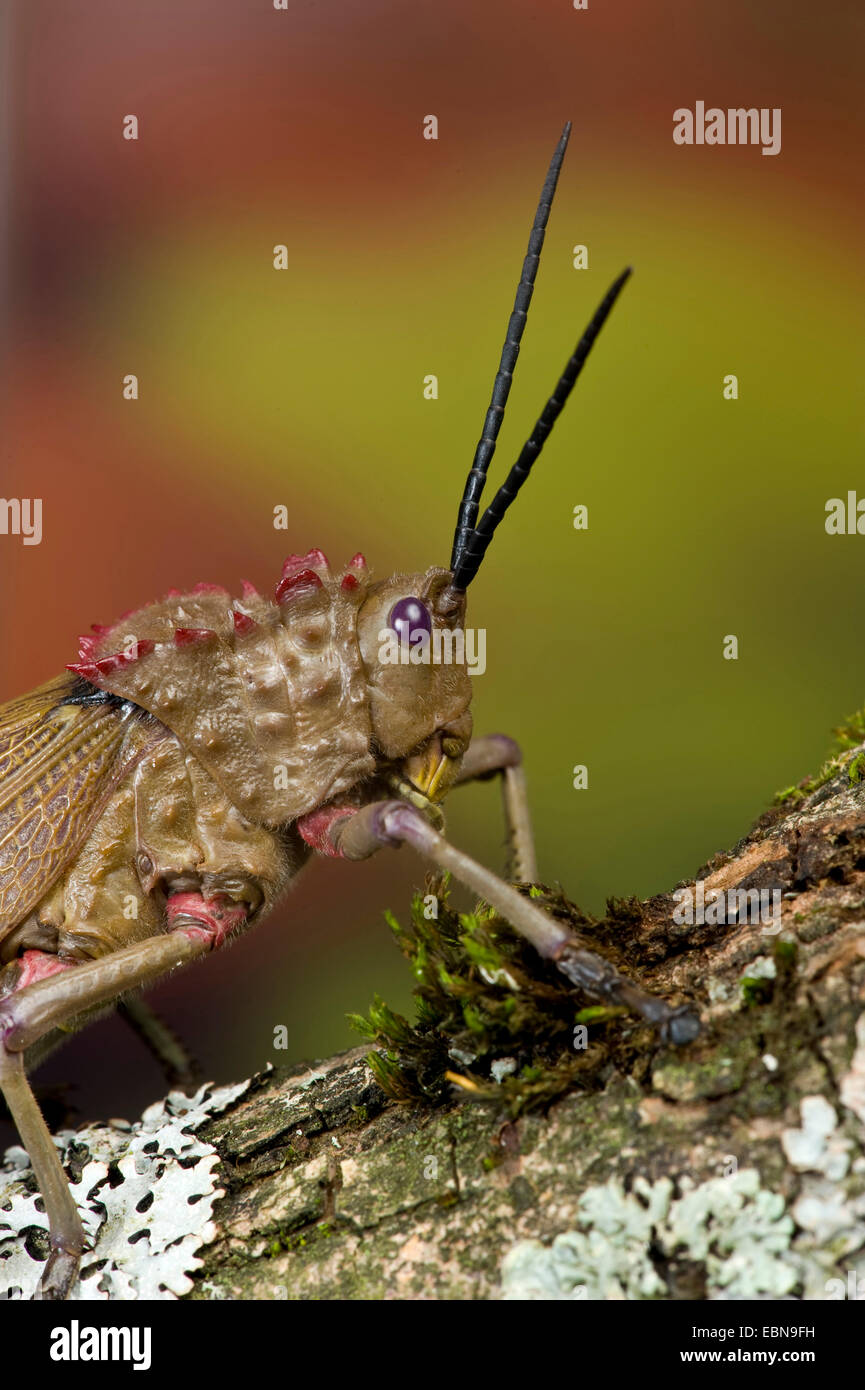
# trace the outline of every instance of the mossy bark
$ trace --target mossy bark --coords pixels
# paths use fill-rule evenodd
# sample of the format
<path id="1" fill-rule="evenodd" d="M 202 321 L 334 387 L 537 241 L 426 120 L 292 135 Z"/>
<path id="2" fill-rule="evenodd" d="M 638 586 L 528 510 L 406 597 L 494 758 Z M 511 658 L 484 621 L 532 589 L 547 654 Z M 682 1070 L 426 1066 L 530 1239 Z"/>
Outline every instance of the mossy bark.
<path id="1" fill-rule="evenodd" d="M 758 922 L 675 924 L 672 892 L 641 903 L 611 904 L 605 921 L 592 923 L 574 909 L 572 919 L 596 950 L 611 949 L 635 979 L 661 995 L 695 1000 L 704 1023 L 701 1038 L 680 1052 L 663 1046 L 646 1026 L 621 1016 L 591 1025 L 586 1067 L 573 1073 L 572 1089 L 543 1108 L 523 1112 L 446 1087 L 438 1101 L 388 1099 L 367 1065 L 368 1046 L 321 1063 L 259 1077 L 246 1097 L 200 1132 L 220 1153 L 225 1194 L 214 1210 L 220 1234 L 206 1249 L 192 1298 L 495 1298 L 503 1295 L 502 1261 L 518 1240 L 548 1241 L 568 1230 L 586 1229 L 585 1193 L 616 1178 L 628 1192 L 636 1180 L 672 1179 L 674 1193 L 749 1167 L 794 1217 L 789 1245 L 810 1268 L 792 1288 L 798 1296 L 819 1297 L 821 1282 L 857 1266 L 865 1246 L 862 1193 L 865 1188 L 865 1035 L 855 1033 L 865 997 L 865 784 L 857 780 L 859 748 L 837 762 L 826 781 L 775 806 L 730 853 L 718 855 L 697 875 L 709 889 L 781 889 L 781 929 L 765 932 Z M 705 1263 L 683 1250 L 650 1253 L 668 1298 L 715 1297 Z M 797 1151 L 794 1131 L 807 1138 L 800 1103 L 815 1095 L 826 1099 L 838 1122 L 832 1134 Z M 842 1213 L 835 1223 L 812 1219 L 813 1201 Z M 826 1161 L 827 1148 L 847 1155 L 840 1165 Z"/>

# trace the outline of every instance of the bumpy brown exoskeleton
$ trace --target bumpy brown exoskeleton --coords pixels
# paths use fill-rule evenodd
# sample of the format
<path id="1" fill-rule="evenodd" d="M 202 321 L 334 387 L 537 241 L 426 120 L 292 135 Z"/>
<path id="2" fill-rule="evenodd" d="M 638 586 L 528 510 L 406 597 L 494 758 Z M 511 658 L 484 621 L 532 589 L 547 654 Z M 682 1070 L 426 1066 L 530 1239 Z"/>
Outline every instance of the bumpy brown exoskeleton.
<path id="1" fill-rule="evenodd" d="M 551 204 L 570 127 L 557 146 L 542 192 L 486 420 L 461 504 L 450 566 L 373 582 L 360 554 L 335 575 L 320 550 L 289 556 L 272 600 L 246 584 L 239 600 L 213 584 L 175 592 L 82 639 L 81 662 L 64 675 L 0 710 L 0 1084 L 41 1188 L 49 1224 L 50 1252 L 41 1280 L 41 1297 L 64 1298 L 75 1282 L 85 1238 L 71 1189 L 25 1075 L 55 1041 L 118 1003 L 178 1078 L 185 1063 L 136 994 L 160 976 L 220 946 L 264 916 L 311 852 L 360 860 L 387 846 L 410 845 L 488 902 L 582 991 L 636 1010 L 677 1045 L 697 1036 L 694 1012 L 649 996 L 577 941 L 529 898 L 444 839 L 440 803 L 452 786 L 500 773 L 514 880 L 531 882 L 536 870 L 519 748 L 503 735 L 471 739 L 471 681 L 465 664 L 446 657 L 464 630 L 467 589 L 501 518 L 527 475 L 630 271 L 619 276 L 592 319 L 522 453 L 479 523 L 479 500 L 508 394 Z M 399 660 L 384 660 L 389 636 L 398 638 Z"/>

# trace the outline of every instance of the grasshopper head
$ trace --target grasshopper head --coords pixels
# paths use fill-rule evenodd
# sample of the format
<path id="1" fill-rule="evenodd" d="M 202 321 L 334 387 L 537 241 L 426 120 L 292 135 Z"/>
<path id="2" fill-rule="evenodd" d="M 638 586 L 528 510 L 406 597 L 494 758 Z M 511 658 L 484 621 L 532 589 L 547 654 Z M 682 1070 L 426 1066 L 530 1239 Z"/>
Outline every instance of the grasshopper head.
<path id="1" fill-rule="evenodd" d="M 450 572 L 435 567 L 422 574 L 398 574 L 372 585 L 358 615 L 358 640 L 367 675 L 373 736 L 383 762 L 393 765 L 389 779 L 405 794 L 419 792 L 427 801 L 440 802 L 458 774 L 460 762 L 471 736 L 471 682 L 466 662 L 464 634 L 465 594 L 452 589 Z"/>

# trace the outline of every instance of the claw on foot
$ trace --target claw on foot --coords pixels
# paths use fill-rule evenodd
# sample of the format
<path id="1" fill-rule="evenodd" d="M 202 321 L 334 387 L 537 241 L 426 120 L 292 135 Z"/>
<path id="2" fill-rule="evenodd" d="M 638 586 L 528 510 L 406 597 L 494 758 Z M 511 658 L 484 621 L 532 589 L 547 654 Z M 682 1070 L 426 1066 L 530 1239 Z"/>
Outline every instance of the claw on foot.
<path id="1" fill-rule="evenodd" d="M 684 1046 L 692 1042 L 700 1035 L 701 1025 L 699 1017 L 689 1005 L 683 1005 L 670 1011 L 669 1015 L 659 1028 L 663 1040 L 677 1046 Z"/>
<path id="2" fill-rule="evenodd" d="M 626 1007 L 639 1015 L 658 1029 L 661 1039 L 676 1046 L 684 1046 L 695 1040 L 701 1029 L 699 1018 L 690 1005 L 671 1006 L 663 999 L 647 993 L 620 973 L 608 962 L 586 950 L 568 944 L 556 959 L 556 966 L 571 982 L 591 995 Z"/>
<path id="3" fill-rule="evenodd" d="M 53 1248 L 50 1253 L 35 1297 L 37 1300 L 62 1301 L 67 1299 L 77 1278 L 80 1264 L 81 1252 L 58 1248 Z"/>

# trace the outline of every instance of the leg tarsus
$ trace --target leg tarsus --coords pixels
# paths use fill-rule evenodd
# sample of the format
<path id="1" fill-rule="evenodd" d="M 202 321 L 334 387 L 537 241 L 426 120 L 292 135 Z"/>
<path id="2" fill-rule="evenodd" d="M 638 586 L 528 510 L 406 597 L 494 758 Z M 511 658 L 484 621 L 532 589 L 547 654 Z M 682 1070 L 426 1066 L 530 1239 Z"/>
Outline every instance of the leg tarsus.
<path id="1" fill-rule="evenodd" d="M 700 1033 L 699 1018 L 689 1005 L 672 1007 L 659 997 L 649 994 L 620 973 L 608 962 L 591 952 L 579 947 L 568 945 L 555 959 L 556 966 L 571 982 L 588 993 L 612 1003 L 625 1006 L 638 1014 L 658 1029 L 663 1040 L 680 1047 L 694 1040 Z"/>
<path id="2" fill-rule="evenodd" d="M 68 1298 L 77 1278 L 80 1266 L 81 1251 L 72 1251 L 61 1248 L 52 1248 L 45 1266 L 35 1298 L 40 1300 L 63 1301 Z"/>
<path id="3" fill-rule="evenodd" d="M 685 1046 L 692 1042 L 700 1035 L 701 1027 L 699 1016 L 695 1010 L 689 1005 L 681 1005 L 671 1011 L 667 1018 L 661 1025 L 660 1030 L 662 1039 L 676 1046 Z"/>

